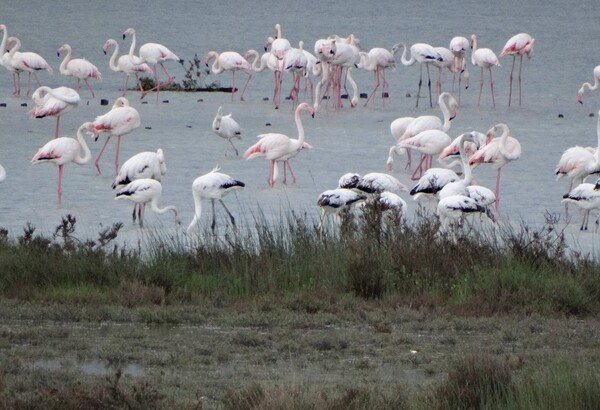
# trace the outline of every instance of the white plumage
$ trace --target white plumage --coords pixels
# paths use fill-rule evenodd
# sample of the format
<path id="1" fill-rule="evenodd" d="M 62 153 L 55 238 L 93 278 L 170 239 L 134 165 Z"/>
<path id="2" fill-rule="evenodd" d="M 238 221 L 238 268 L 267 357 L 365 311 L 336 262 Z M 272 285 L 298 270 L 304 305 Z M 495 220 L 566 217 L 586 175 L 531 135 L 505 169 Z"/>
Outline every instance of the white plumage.
<path id="1" fill-rule="evenodd" d="M 569 202 L 577 204 L 580 207 L 585 210 L 580 230 L 587 230 L 590 210 L 595 209 L 600 209 L 600 190 L 594 189 L 600 184 L 582 183 L 571 190 L 570 192 L 563 195 L 563 202 Z"/>
<path id="2" fill-rule="evenodd" d="M 140 227 L 143 227 L 143 218 L 146 205 L 150 203 L 151 209 L 156 213 L 163 214 L 169 211 L 174 212 L 176 225 L 180 224 L 179 216 L 176 207 L 171 205 L 161 208 L 158 206 L 158 202 L 162 194 L 162 186 L 160 182 L 149 178 L 145 178 L 141 179 L 135 180 L 118 190 L 115 199 L 128 199 L 140 205 L 140 217 L 139 219 Z"/>
<path id="3" fill-rule="evenodd" d="M 237 149 L 232 142 L 232 138 L 236 138 L 241 139 L 241 128 L 239 124 L 233 118 L 231 113 L 227 115 L 222 115 L 222 108 L 220 105 L 212 124 L 212 129 L 214 133 L 220 137 L 225 139 L 229 141 L 233 148 L 237 156 L 239 154 Z"/>

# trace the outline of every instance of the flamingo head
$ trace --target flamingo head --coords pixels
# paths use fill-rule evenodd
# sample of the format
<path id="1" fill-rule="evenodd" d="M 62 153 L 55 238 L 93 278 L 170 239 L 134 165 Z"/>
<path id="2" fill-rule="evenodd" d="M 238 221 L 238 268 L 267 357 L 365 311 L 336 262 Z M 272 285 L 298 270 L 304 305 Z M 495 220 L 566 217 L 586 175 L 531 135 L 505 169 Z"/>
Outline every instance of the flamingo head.
<path id="1" fill-rule="evenodd" d="M 135 34 L 135 30 L 132 28 L 128 28 L 123 34 L 123 39 L 125 39 L 127 35 L 131 35 Z"/>
<path id="2" fill-rule="evenodd" d="M 583 104 L 583 95 L 584 93 L 582 88 L 581 90 L 579 90 L 577 97 L 578 102 L 581 104 Z"/>

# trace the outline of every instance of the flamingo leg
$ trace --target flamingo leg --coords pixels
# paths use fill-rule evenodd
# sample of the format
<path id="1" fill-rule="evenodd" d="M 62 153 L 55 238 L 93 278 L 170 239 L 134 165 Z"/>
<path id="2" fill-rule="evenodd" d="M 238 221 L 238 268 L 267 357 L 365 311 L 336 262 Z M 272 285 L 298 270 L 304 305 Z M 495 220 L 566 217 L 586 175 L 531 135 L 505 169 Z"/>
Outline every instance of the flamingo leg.
<path id="1" fill-rule="evenodd" d="M 244 96 L 245 92 L 252 77 L 252 73 L 249 71 L 243 70 L 244 73 L 248 75 L 248 77 L 245 83 L 240 96 L 240 101 L 245 101 Z"/>
<path id="2" fill-rule="evenodd" d="M 123 87 L 122 94 L 121 96 L 125 96 L 127 91 L 129 76 L 129 74 L 126 74 L 125 78 L 125 82 Z M 137 77 L 137 74 L 136 75 Z"/>
<path id="3" fill-rule="evenodd" d="M 167 76 L 167 80 L 163 85 L 171 84 L 173 82 L 173 78 L 168 71 L 167 71 L 162 62 L 159 63 L 159 64 L 163 70 L 166 76 Z"/>
<path id="4" fill-rule="evenodd" d="M 412 175 L 411 176 L 411 180 L 418 180 L 422 175 L 423 171 L 422 166 L 423 168 L 423 163 L 426 159 L 427 156 L 423 154 L 421 154 L 421 157 L 419 162 Z M 417 172 L 419 172 L 419 174 L 417 177 Z"/>
<path id="5" fill-rule="evenodd" d="M 139 203 L 140 209 L 139 218 L 140 228 L 143 228 L 143 221 L 145 210 L 146 203 L 141 203 L 140 205 Z"/>
<path id="6" fill-rule="evenodd" d="M 31 73 L 29 73 L 28 78 L 28 83 L 27 96 L 29 96 L 31 88 Z"/>
<path id="7" fill-rule="evenodd" d="M 232 146 L 236 154 L 236 156 L 240 156 L 239 155 L 237 148 L 234 145 L 231 138 L 228 139 L 228 140 Z"/>
<path id="8" fill-rule="evenodd" d="M 78 77 L 77 82 L 77 92 L 79 92 L 80 88 L 80 80 Z"/>
<path id="9" fill-rule="evenodd" d="M 442 67 L 438 67 L 438 77 L 436 81 L 436 90 L 438 98 L 441 93 L 441 89 L 442 73 Z"/>
<path id="10" fill-rule="evenodd" d="M 420 64 L 420 76 L 418 85 L 418 89 L 416 103 L 416 108 L 418 108 L 420 96 L 420 94 L 422 83 L 422 78 L 423 64 Z"/>
<path id="11" fill-rule="evenodd" d="M 234 217 L 228 209 L 225 204 L 222 200 L 223 199 L 219 199 L 219 201 L 222 205 L 225 210 L 229 216 L 233 227 L 235 227 L 235 219 Z"/>
<path id="12" fill-rule="evenodd" d="M 232 82 L 231 95 L 231 99 L 232 103 L 234 100 L 235 90 L 235 74 L 236 70 L 232 70 Z"/>
<path id="13" fill-rule="evenodd" d="M 495 107 L 495 103 L 494 88 L 492 72 L 491 66 L 489 69 L 490 79 L 490 85 L 492 97 L 493 105 L 493 107 Z"/>
<path id="14" fill-rule="evenodd" d="M 521 107 L 522 95 L 521 85 L 522 81 L 522 67 L 523 55 L 520 56 L 519 75 L 519 104 Z M 587 230 L 587 226 L 586 224 L 586 228 Z"/>
<path id="15" fill-rule="evenodd" d="M 509 100 L 508 104 L 509 108 L 511 104 L 512 94 L 513 74 L 515 63 L 516 57 L 517 56 L 513 55 L 513 60 L 509 77 Z"/>
<path id="16" fill-rule="evenodd" d="M 212 199 L 211 200 L 213 215 L 211 227 L 211 229 L 214 236 L 216 225 L 216 216 L 215 205 L 215 201 L 216 200 Z"/>
<path id="17" fill-rule="evenodd" d="M 426 64 L 427 68 L 428 82 L 429 95 L 430 103 L 430 108 L 433 108 L 432 96 L 431 85 L 430 72 L 429 68 L 429 64 Z"/>
<path id="18" fill-rule="evenodd" d="M 99 166 L 99 162 L 102 155 L 110 139 L 110 136 L 108 136 L 99 153 L 94 163 L 96 168 L 98 172 L 98 174 L 101 174 L 101 171 Z"/>
<path id="19" fill-rule="evenodd" d="M 57 116 L 56 118 L 55 135 L 55 139 L 58 138 L 59 134 L 59 128 L 60 116 Z"/>
<path id="20" fill-rule="evenodd" d="M 14 71 L 12 77 L 13 75 L 13 94 L 14 96 L 18 95 L 17 77 L 18 75 L 16 71 Z"/>
<path id="21" fill-rule="evenodd" d="M 411 150 L 410 148 L 406 148 L 407 158 L 407 163 L 405 167 L 405 169 L 410 169 L 412 164 L 412 155 Z"/>
<path id="22" fill-rule="evenodd" d="M 119 161 L 119 157 L 121 141 L 121 137 L 120 134 L 117 138 L 116 161 L 115 159 L 115 175 L 118 175 Z"/>
<path id="23" fill-rule="evenodd" d="M 296 178 L 294 174 L 291 166 L 289 162 L 289 160 L 285 161 L 284 162 L 284 177 L 285 175 L 286 163 L 292 178 L 292 180 L 295 185 L 296 181 Z"/>
<path id="24" fill-rule="evenodd" d="M 89 83 L 87 78 L 85 79 L 84 80 L 84 81 L 88 88 L 91 93 L 93 99 L 94 97 L 95 99 L 95 95 L 93 90 Z"/>
<path id="25" fill-rule="evenodd" d="M 132 215 L 133 223 L 135 223 L 136 219 L 136 212 L 138 208 L 138 204 L 136 203 L 134 203 L 133 211 Z"/>
<path id="26" fill-rule="evenodd" d="M 374 95 L 380 84 L 378 72 L 378 70 L 374 71 L 375 81 L 374 87 L 372 91 L 364 105 L 366 107 L 368 103 Z"/>
<path id="27" fill-rule="evenodd" d="M 269 169 L 269 173 L 267 181 L 269 186 L 272 187 L 274 186 L 274 174 L 275 160 L 271 160 L 270 166 Z"/>
<path id="28" fill-rule="evenodd" d="M 61 204 L 62 194 L 62 182 L 63 170 L 64 164 L 62 164 L 58 166 L 58 187 L 57 191 L 58 197 L 58 202 L 59 206 Z"/>
<path id="29" fill-rule="evenodd" d="M 483 67 L 481 67 L 481 76 L 480 87 L 478 101 L 478 106 L 480 105 L 480 101 L 483 87 Z"/>
<path id="30" fill-rule="evenodd" d="M 501 168 L 498 168 L 497 173 L 497 177 L 495 191 L 496 198 L 495 207 L 496 211 L 500 210 L 499 209 L 500 196 L 499 195 L 500 180 L 501 174 Z"/>

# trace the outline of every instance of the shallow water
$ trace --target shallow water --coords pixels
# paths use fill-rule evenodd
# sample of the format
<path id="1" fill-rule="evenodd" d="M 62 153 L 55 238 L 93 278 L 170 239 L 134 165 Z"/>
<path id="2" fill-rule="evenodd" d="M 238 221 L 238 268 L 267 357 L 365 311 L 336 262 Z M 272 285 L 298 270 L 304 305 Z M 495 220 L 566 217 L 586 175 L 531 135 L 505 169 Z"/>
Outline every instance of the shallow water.
<path id="1" fill-rule="evenodd" d="M 91 81 L 98 98 L 90 100 L 88 90 L 81 88 L 82 104 L 61 119 L 61 134 L 73 135 L 81 123 L 109 110 L 110 106 L 100 106 L 101 97 L 113 102 L 123 81 L 122 74 L 111 72 L 100 48 L 108 37 L 116 38 L 125 53 L 131 40 L 122 40 L 122 33 L 128 26 L 137 29 L 138 45 L 150 41 L 162 43 L 186 61 L 210 51 L 261 49 L 276 23 L 282 24 L 283 33 L 294 45 L 302 39 L 310 51 L 316 39 L 335 33 L 345 36 L 354 32 L 365 50 L 379 46 L 390 47 L 399 41 L 447 46 L 452 36 L 478 34 L 479 47 L 488 47 L 498 52 L 510 36 L 524 30 L 537 38 L 533 59 L 524 62 L 523 105 L 507 107 L 510 58 L 505 56 L 493 71 L 497 106 L 492 108 L 488 85 L 484 87 L 481 106 L 476 106 L 480 73 L 471 66 L 471 88 L 462 91 L 460 109 L 449 133 L 452 137 L 473 129 L 485 131 L 498 122 L 506 122 L 524 150 L 521 159 L 505 166 L 502 173 L 501 219 L 538 225 L 544 222 L 546 213 L 563 217 L 562 195 L 566 190 L 566 181 L 555 182 L 554 168 L 563 150 L 574 145 L 595 145 L 600 93 L 587 92 L 582 106 L 576 102 L 576 92 L 584 81 L 591 81 L 600 39 L 593 31 L 600 13 L 590 0 L 566 8 L 563 1 L 552 0 L 539 7 L 509 1 L 502 4 L 468 1 L 458 9 L 438 0 L 425 7 L 418 1 L 401 2 L 383 1 L 370 5 L 360 1 L 308 2 L 264 2 L 258 7 L 250 2 L 202 5 L 191 1 L 162 2 L 139 10 L 139 2 L 121 1 L 117 10 L 107 10 L 100 1 L 63 10 L 45 1 L 11 2 L 2 8 L 9 34 L 22 39 L 22 49 L 41 53 L 54 68 L 54 74 L 39 73 L 44 85 L 75 87 L 75 80 L 59 74 L 56 49 L 65 42 L 72 45 L 74 57 L 85 57 L 102 70 L 102 82 Z M 269 219 L 293 209 L 310 218 L 317 218 L 316 197 L 321 191 L 335 187 L 339 176 L 346 172 L 385 171 L 385 163 L 392 140 L 388 124 L 397 117 L 439 113 L 423 100 L 417 110 L 408 94 L 415 95 L 419 73 L 418 66 L 399 67 L 388 75 L 391 97 L 383 107 L 381 99 L 366 107 L 336 109 L 326 105 L 315 118 L 303 117 L 307 139 L 315 148 L 304 152 L 292 161 L 298 181 L 295 185 L 266 187 L 267 162 L 261 159 L 248 161 L 234 155 L 225 142 L 212 133 L 211 123 L 219 104 L 243 126 L 243 140 L 235 142 L 241 152 L 253 143 L 257 134 L 274 131 L 296 135 L 290 101 L 284 101 L 280 110 L 272 109 L 272 73 L 265 71 L 253 76 L 244 102 L 231 102 L 229 95 L 221 93 L 161 93 L 159 104 L 151 94 L 142 105 L 133 91 L 127 95 L 141 114 L 142 126 L 122 139 L 121 163 L 137 152 L 163 147 L 169 173 L 163 178 L 163 204 L 177 205 L 185 228 L 194 215 L 190 183 L 219 164 L 222 171 L 246 182 L 247 188 L 225 199 L 240 223 L 252 223 L 259 210 Z M 0 110 L 0 162 L 8 171 L 8 179 L 0 185 L 0 224 L 17 236 L 28 221 L 43 232 L 50 232 L 68 212 L 77 216 L 79 236 L 94 236 L 99 230 L 116 222 L 126 223 L 120 240 L 133 245 L 146 235 L 130 222 L 131 203 L 113 200 L 112 181 L 116 143 L 111 142 L 102 160 L 103 175 L 98 177 L 92 164 L 65 167 L 62 206 L 56 206 L 57 169 L 48 164 L 30 165 L 30 157 L 53 136 L 54 118 L 32 119 L 27 114 L 32 106 L 31 99 L 11 97 L 12 79 L 4 69 L 0 73 L 0 101 L 8 105 Z M 597 234 L 579 231 L 579 213 L 575 210 L 565 232 L 574 248 L 596 254 Z M 172 215 L 157 216 L 148 211 L 146 225 L 160 236 L 174 234 Z M 482 165 L 473 172 L 478 183 L 493 188 L 496 172 Z M 372 72 L 353 71 L 361 92 L 370 92 L 373 82 Z M 401 159 L 396 161 L 394 175 L 411 187 L 412 183 Z M 208 75 L 204 82 L 230 86 L 231 75 Z M 184 68 L 173 61 L 166 65 L 179 82 L 184 76 Z M 89 144 L 95 157 L 104 138 Z M 210 224 L 209 202 L 201 223 Z M 451 88 L 451 76 L 444 73 L 444 89 Z M 284 77 L 284 93 L 290 89 L 290 77 Z M 406 195 L 412 214 L 417 205 Z M 239 85 L 245 75 L 237 75 Z"/>

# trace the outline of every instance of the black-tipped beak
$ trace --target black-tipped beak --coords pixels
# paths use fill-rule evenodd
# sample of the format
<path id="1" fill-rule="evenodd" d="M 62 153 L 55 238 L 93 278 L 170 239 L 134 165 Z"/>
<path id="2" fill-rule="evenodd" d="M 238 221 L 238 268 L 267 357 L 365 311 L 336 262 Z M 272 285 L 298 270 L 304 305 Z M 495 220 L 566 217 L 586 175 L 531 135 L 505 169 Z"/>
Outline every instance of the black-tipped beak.
<path id="1" fill-rule="evenodd" d="M 123 41 L 126 37 L 126 34 L 123 34 L 122 38 L 123 36 Z"/>

